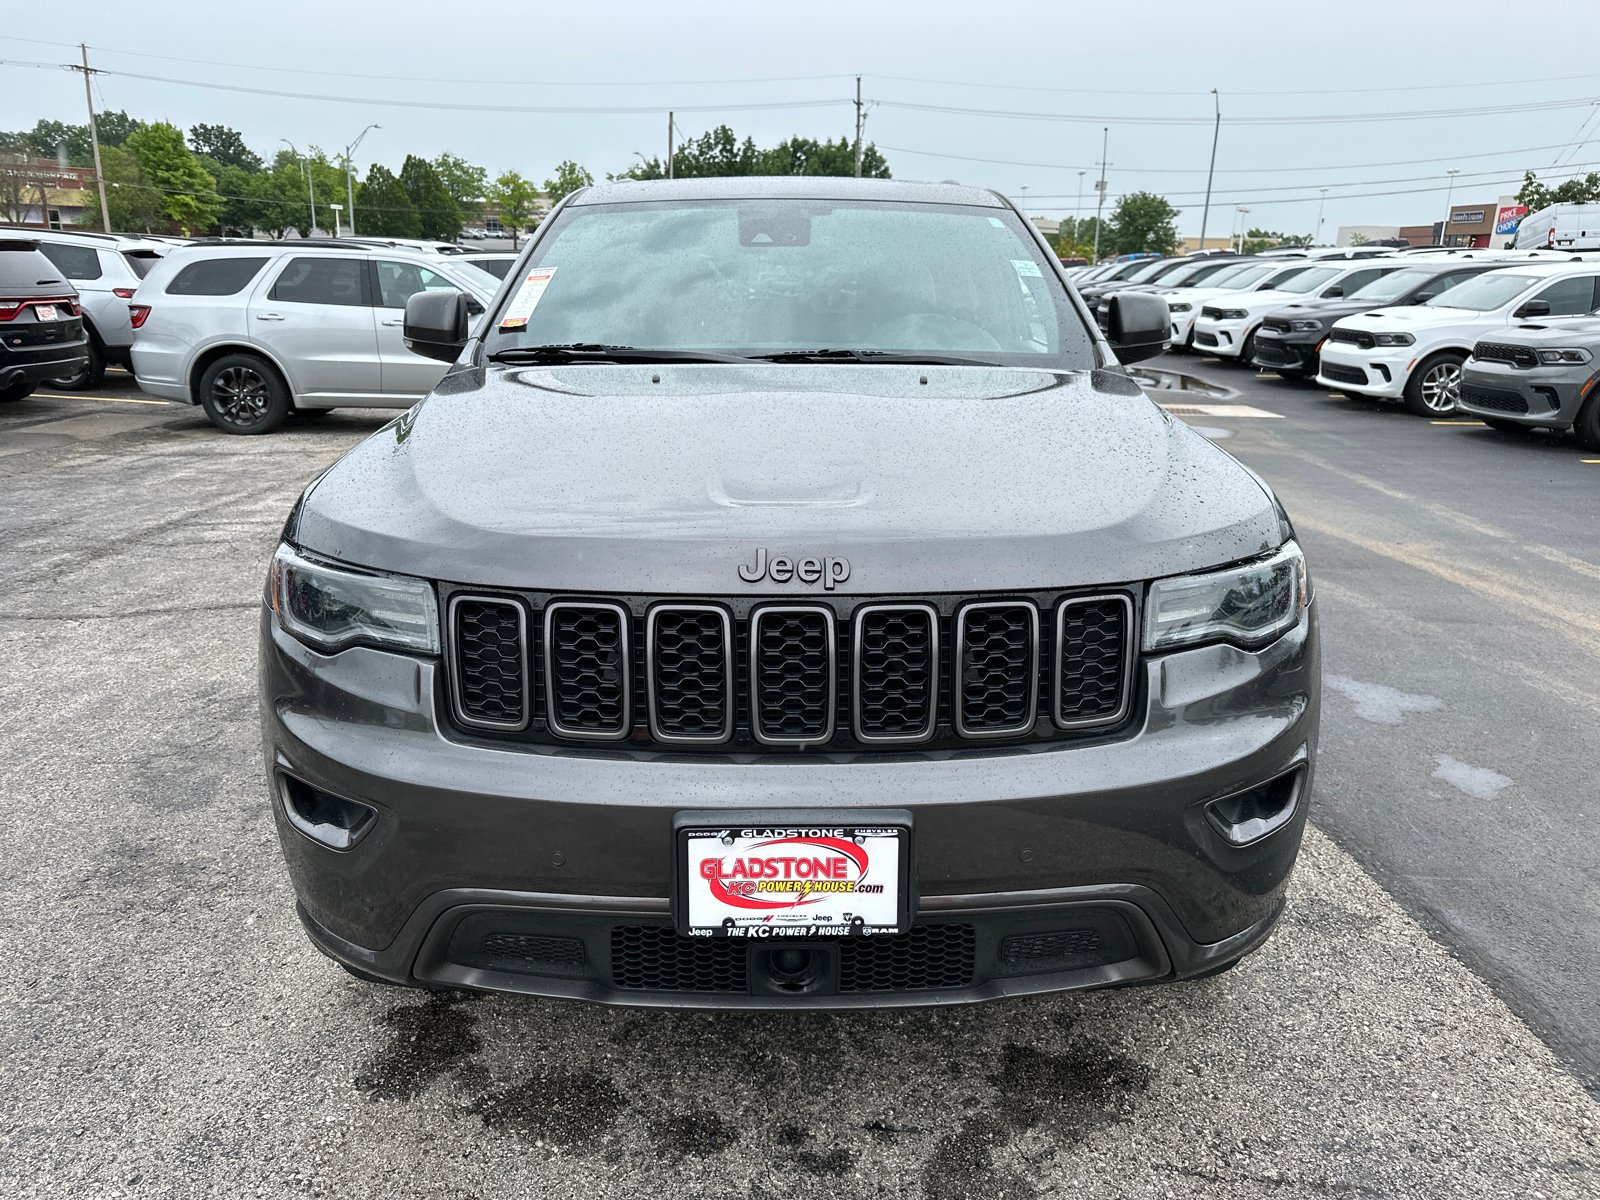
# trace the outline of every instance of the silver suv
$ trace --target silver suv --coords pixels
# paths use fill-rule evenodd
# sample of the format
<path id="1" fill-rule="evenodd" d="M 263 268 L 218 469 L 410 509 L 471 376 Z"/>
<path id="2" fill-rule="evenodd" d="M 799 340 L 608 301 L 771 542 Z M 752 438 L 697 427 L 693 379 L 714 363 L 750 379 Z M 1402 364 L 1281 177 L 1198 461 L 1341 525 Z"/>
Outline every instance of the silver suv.
<path id="1" fill-rule="evenodd" d="M 89 342 L 88 364 L 73 375 L 46 381 L 49 387 L 72 389 L 92 388 L 101 384 L 107 365 L 131 367 L 130 350 L 134 337 L 127 304 L 141 281 L 164 255 L 175 249 L 173 243 L 133 235 L 28 230 L 28 236 L 39 243 L 39 249 L 76 289 Z"/>
<path id="2" fill-rule="evenodd" d="M 444 365 L 413 353 L 405 347 L 401 329 L 406 301 L 417 292 L 438 289 L 465 293 L 476 316 L 492 298 L 499 281 L 432 254 L 403 247 L 329 241 L 310 243 L 217 242 L 174 250 L 142 283 L 129 306 L 135 337 L 131 358 L 139 387 L 151 394 L 202 406 L 213 423 L 232 434 L 267 433 L 293 413 L 316 414 L 337 407 L 408 407 L 426 395 L 444 374 Z"/>

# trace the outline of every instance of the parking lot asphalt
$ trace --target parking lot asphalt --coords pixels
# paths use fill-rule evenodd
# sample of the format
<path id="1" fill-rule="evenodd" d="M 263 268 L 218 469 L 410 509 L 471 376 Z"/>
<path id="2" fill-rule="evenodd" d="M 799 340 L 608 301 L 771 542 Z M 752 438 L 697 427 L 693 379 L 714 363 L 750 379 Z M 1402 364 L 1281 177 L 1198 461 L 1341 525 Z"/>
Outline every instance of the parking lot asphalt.
<path id="1" fill-rule="evenodd" d="M 1242 391 L 1237 403 L 1282 417 L 1186 415 L 1279 486 L 1303 533 L 1319 593 L 1330 682 L 1315 817 L 1284 920 L 1268 945 L 1228 974 L 1187 984 L 1004 1002 L 970 1009 L 825 1015 L 676 1013 L 385 988 L 354 980 L 309 947 L 296 923 L 263 786 L 254 692 L 255 619 L 266 562 L 289 504 L 308 478 L 392 415 L 345 411 L 262 438 L 228 438 L 187 407 L 146 403 L 116 375 L 96 398 L 35 397 L 0 409 L 0 855 L 8 916 L 0 928 L 0 1187 L 6 1196 L 716 1196 L 1101 1197 L 1590 1197 L 1600 1195 L 1600 1107 L 1583 1086 L 1581 985 L 1595 976 L 1592 790 L 1594 601 L 1594 472 L 1570 447 L 1506 444 L 1474 427 L 1437 426 L 1182 359 Z"/>

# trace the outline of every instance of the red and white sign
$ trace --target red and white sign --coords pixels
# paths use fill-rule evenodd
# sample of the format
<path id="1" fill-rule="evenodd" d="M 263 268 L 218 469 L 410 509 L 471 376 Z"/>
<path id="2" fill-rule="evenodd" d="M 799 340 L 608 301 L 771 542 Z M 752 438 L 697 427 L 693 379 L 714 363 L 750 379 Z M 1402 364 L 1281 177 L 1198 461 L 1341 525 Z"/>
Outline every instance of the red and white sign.
<path id="1" fill-rule="evenodd" d="M 908 831 L 897 828 L 773 828 L 685 830 L 686 892 L 689 931 L 753 937 L 895 932 L 900 913 L 900 884 Z"/>

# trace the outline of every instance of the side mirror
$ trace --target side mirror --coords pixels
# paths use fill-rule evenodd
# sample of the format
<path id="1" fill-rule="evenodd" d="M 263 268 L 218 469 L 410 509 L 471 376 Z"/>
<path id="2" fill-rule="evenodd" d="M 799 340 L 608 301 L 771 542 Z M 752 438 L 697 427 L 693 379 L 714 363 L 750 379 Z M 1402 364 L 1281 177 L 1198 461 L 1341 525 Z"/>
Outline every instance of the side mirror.
<path id="1" fill-rule="evenodd" d="M 1170 343 L 1171 317 L 1165 298 L 1146 293 L 1115 293 L 1107 300 L 1105 328 L 1107 339 L 1123 365 L 1155 357 L 1164 352 Z"/>
<path id="2" fill-rule="evenodd" d="M 1543 317 L 1550 314 L 1550 306 L 1548 302 L 1535 299 L 1526 302 L 1515 311 L 1514 316 L 1518 318 L 1535 317 Z"/>
<path id="3" fill-rule="evenodd" d="M 1435 297 L 1436 293 L 1423 292 L 1425 293 L 1420 293 L 1409 302 L 1414 305 L 1421 305 Z"/>
<path id="4" fill-rule="evenodd" d="M 455 363 L 468 339 L 469 299 L 464 293 L 449 289 L 421 290 L 410 297 L 406 305 L 403 324 L 403 339 L 408 349 L 420 355 L 448 363 Z"/>

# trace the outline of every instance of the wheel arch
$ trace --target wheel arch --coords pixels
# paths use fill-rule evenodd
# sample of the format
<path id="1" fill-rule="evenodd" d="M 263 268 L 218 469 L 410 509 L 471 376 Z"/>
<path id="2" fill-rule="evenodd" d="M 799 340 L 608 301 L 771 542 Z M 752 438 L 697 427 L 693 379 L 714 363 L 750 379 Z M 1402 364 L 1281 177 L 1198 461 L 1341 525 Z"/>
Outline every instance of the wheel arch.
<path id="1" fill-rule="evenodd" d="M 197 405 L 201 404 L 200 381 L 206 369 L 217 360 L 230 354 L 246 354 L 263 360 L 278 376 L 289 395 L 291 408 L 296 406 L 297 395 L 291 376 L 277 356 L 257 345 L 246 342 L 242 343 L 229 341 L 208 346 L 196 354 L 190 364 L 187 379 L 192 404 Z"/>

